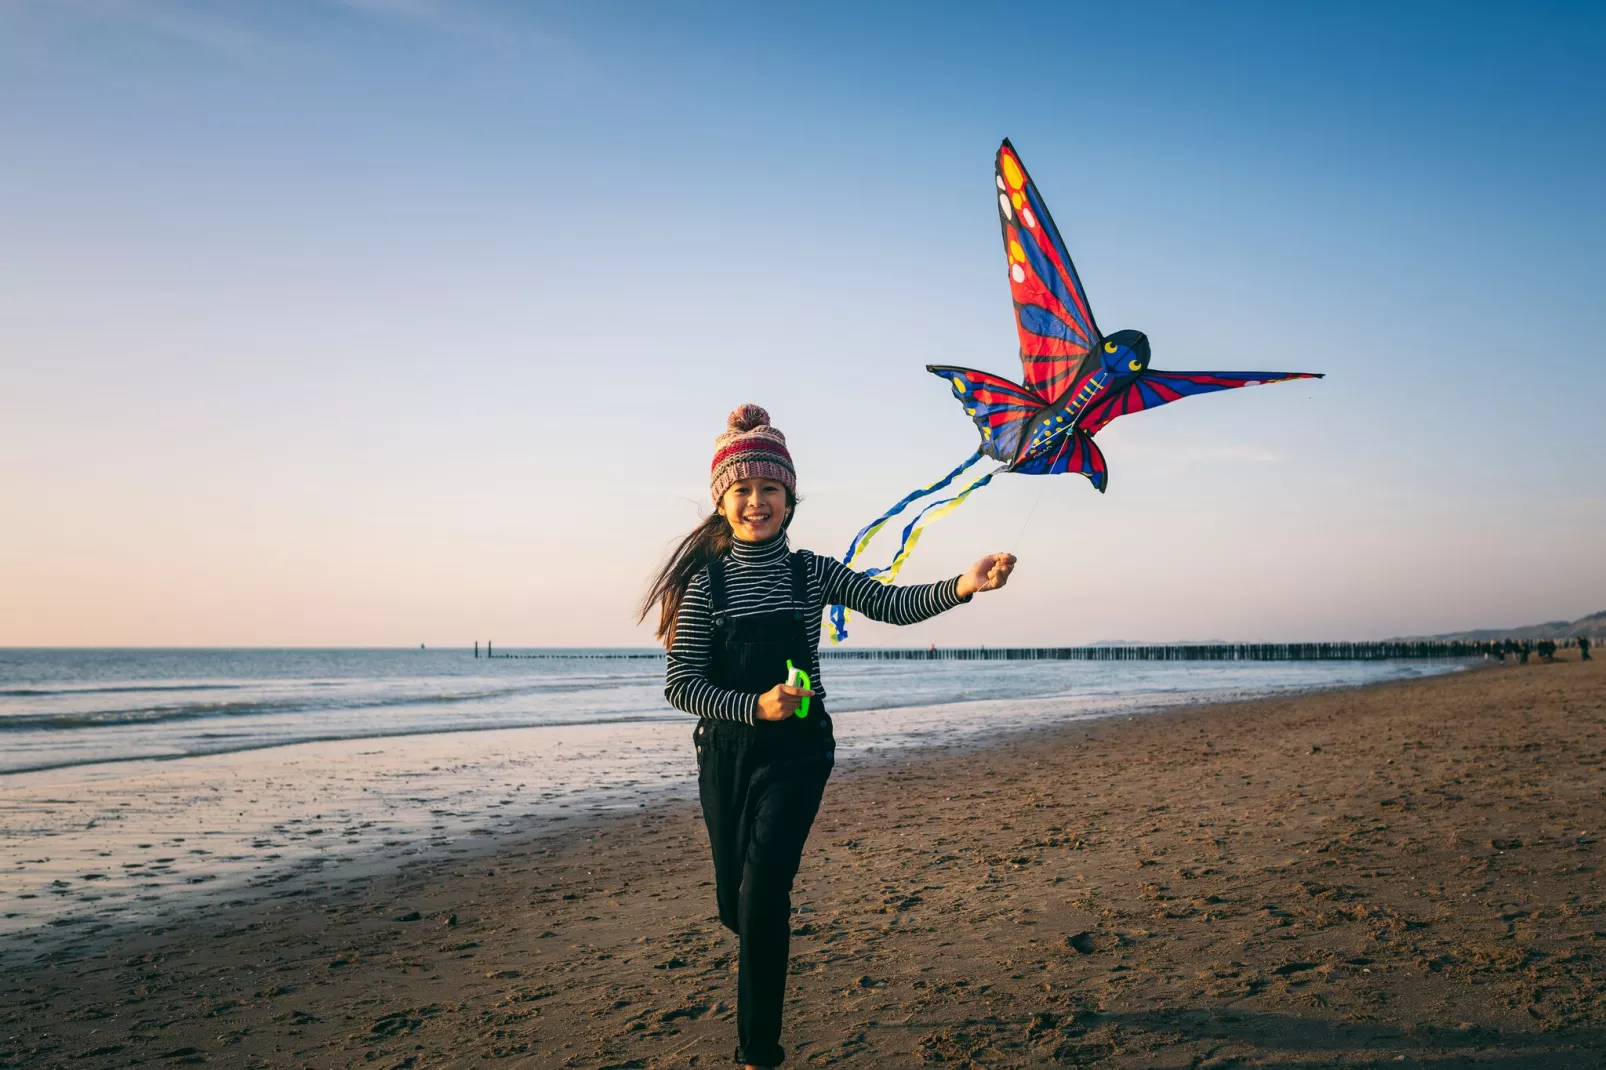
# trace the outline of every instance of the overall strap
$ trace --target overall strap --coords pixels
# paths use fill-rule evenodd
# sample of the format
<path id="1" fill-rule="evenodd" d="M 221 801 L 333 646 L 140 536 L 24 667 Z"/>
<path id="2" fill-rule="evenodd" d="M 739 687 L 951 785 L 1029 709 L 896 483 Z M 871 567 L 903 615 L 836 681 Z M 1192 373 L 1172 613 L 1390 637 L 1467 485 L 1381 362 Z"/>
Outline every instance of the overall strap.
<path id="1" fill-rule="evenodd" d="M 713 625 L 717 628 L 724 626 L 728 602 L 725 567 L 722 559 L 715 559 L 706 566 L 710 599 L 710 606 Z"/>
<path id="2" fill-rule="evenodd" d="M 807 565 L 802 553 L 790 553 L 790 565 L 794 619 L 802 621 L 809 603 Z"/>

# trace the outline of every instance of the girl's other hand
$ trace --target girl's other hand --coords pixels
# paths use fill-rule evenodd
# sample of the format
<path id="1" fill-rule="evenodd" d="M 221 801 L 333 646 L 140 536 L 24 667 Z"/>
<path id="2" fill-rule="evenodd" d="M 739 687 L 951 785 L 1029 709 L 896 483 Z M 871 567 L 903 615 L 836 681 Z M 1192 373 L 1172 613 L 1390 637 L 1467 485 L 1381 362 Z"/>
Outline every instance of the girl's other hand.
<path id="1" fill-rule="evenodd" d="M 768 721 L 781 721 L 793 715 L 799 707 L 803 698 L 815 695 L 812 690 L 781 683 L 758 697 L 757 719 Z"/>
<path id="2" fill-rule="evenodd" d="M 1006 584 L 1017 559 L 1013 554 L 1004 553 L 984 556 L 959 577 L 957 589 L 958 597 L 965 598 L 975 593 L 998 589 Z"/>

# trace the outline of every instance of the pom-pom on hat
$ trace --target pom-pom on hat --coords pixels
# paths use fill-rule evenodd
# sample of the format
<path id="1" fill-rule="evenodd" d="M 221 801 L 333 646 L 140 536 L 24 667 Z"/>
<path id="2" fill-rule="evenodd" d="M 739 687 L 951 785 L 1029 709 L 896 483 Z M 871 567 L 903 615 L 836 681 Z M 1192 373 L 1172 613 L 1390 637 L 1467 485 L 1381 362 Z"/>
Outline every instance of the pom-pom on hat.
<path id="1" fill-rule="evenodd" d="M 729 414 L 727 430 L 716 438 L 715 452 L 711 466 L 711 493 L 716 506 L 732 483 L 751 478 L 774 479 L 795 494 L 795 473 L 784 435 L 770 424 L 769 414 L 760 406 L 750 403 L 739 406 Z"/>

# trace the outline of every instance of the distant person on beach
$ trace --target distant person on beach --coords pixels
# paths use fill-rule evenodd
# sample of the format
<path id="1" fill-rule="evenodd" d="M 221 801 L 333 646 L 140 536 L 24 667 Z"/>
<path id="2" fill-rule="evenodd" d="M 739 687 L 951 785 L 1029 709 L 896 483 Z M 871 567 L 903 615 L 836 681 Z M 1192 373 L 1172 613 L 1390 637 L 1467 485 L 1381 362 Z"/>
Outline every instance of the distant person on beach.
<path id="1" fill-rule="evenodd" d="M 1591 642 L 1588 636 L 1578 636 L 1578 646 L 1581 656 L 1581 660 L 1586 661 L 1591 660 L 1590 649 L 1591 651 Z"/>
<path id="2" fill-rule="evenodd" d="M 716 509 L 682 540 L 661 569 L 641 607 L 641 620 L 658 608 L 658 635 L 668 650 L 665 694 L 672 705 L 699 718 L 694 734 L 702 806 L 712 849 L 718 918 L 739 937 L 736 1059 L 749 1068 L 775 1067 L 785 1058 L 779 1042 L 789 954 L 791 888 L 834 761 L 834 740 L 817 650 L 824 607 L 838 603 L 877 621 L 911 625 L 969 601 L 974 594 L 1005 586 L 1016 560 L 1011 554 L 988 554 L 960 576 L 932 584 L 900 587 L 883 584 L 826 556 L 791 549 L 785 533 L 796 508 L 795 472 L 784 438 L 761 407 L 748 404 L 735 409 L 715 445 L 710 488 Z M 791 686 L 792 667 L 805 671 L 812 686 Z"/>

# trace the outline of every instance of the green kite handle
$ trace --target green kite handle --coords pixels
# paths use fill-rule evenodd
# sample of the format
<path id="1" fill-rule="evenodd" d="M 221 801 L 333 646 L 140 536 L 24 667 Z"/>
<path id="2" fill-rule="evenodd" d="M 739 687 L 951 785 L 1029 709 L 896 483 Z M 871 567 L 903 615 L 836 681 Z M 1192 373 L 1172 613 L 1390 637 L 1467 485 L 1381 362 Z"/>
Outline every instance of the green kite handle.
<path id="1" fill-rule="evenodd" d="M 787 682 L 789 686 L 801 687 L 805 689 L 812 689 L 810 678 L 806 672 L 795 667 L 789 659 L 787 665 L 789 675 Z M 798 718 L 806 718 L 809 712 L 811 697 L 806 696 L 801 699 L 801 703 L 795 713 Z"/>

